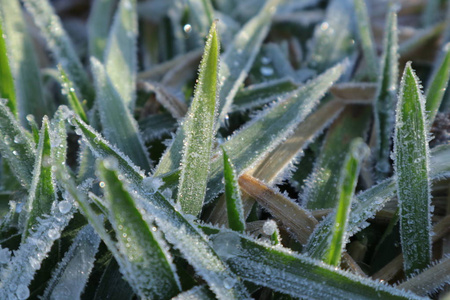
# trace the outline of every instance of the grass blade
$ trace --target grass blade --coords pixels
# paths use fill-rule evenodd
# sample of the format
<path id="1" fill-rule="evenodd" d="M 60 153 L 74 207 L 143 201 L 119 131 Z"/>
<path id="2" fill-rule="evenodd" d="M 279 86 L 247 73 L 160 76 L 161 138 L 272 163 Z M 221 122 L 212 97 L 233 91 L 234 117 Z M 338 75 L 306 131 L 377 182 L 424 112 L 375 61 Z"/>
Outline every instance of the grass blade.
<path id="1" fill-rule="evenodd" d="M 80 92 L 83 98 L 87 100 L 88 107 L 92 106 L 94 98 L 94 91 L 86 73 L 78 57 L 70 39 L 63 27 L 60 19 L 53 9 L 49 1 L 47 0 L 23 0 L 24 4 L 27 10 L 32 16 L 36 25 L 45 39 L 50 50 L 55 56 L 57 60 L 68 73 L 69 77 Z"/>
<path id="2" fill-rule="evenodd" d="M 429 171 L 429 153 L 427 137 L 427 126 L 425 118 L 425 103 L 419 87 L 419 81 L 411 67 L 411 63 L 407 63 L 402 80 L 397 107 L 394 143 L 394 163 L 397 180 L 397 195 L 399 200 L 400 218 L 400 232 L 404 261 L 404 272 L 409 275 L 427 267 L 431 261 L 431 209 Z"/>
<path id="3" fill-rule="evenodd" d="M 442 56 L 442 60 L 438 68 L 434 74 L 430 78 L 429 84 L 426 93 L 426 102 L 425 107 L 427 114 L 427 118 L 430 127 L 432 125 L 439 108 L 444 97 L 445 92 L 449 81 L 450 75 L 450 43 L 445 46 L 444 54 Z"/>
<path id="4" fill-rule="evenodd" d="M 189 10 L 190 19 L 194 26 L 194 28 L 203 39 L 208 34 L 208 30 L 213 23 L 214 15 L 214 10 L 212 5 L 211 0 L 188 0 L 187 3 L 190 9 Z"/>
<path id="5" fill-rule="evenodd" d="M 215 299 L 214 295 L 208 290 L 206 286 L 195 286 L 195 287 L 178 295 L 171 300 L 190 300 L 194 299 L 201 300 L 211 300 Z"/>
<path id="6" fill-rule="evenodd" d="M 89 17 L 87 24 L 88 30 L 88 39 L 89 55 L 94 57 L 101 61 L 103 61 L 105 49 L 106 47 L 110 24 L 112 19 L 113 11 L 117 0 L 95 0 L 93 2 Z"/>
<path id="7" fill-rule="evenodd" d="M 146 171 L 150 171 L 150 160 L 144 144 L 139 134 L 137 124 L 121 97 L 114 87 L 103 65 L 96 59 L 92 57 L 91 64 L 94 75 L 101 122 L 103 126 L 105 137 L 127 155 L 139 166 Z"/>
<path id="8" fill-rule="evenodd" d="M 332 236 L 329 242 L 329 250 L 327 256 L 324 258 L 326 263 L 335 266 L 339 266 L 343 248 L 345 244 L 346 237 L 345 236 L 348 219 L 351 207 L 351 203 L 357 183 L 362 161 L 368 152 L 368 148 L 364 143 L 362 139 L 358 138 L 353 140 L 350 146 L 350 150 L 346 157 L 341 171 L 337 189 L 338 205 L 336 210 Z"/>
<path id="9" fill-rule="evenodd" d="M 25 225 L 22 236 L 22 241 L 24 242 L 38 222 L 38 218 L 45 214 L 49 214 L 51 210 L 53 202 L 57 200 L 56 193 L 56 188 L 51 169 L 52 169 L 51 145 L 48 121 L 48 119 L 44 117 L 40 134 L 32 180 L 26 205 L 27 216 Z"/>
<path id="10" fill-rule="evenodd" d="M 67 96 L 68 102 L 73 111 L 85 122 L 88 123 L 87 116 L 84 109 L 83 105 L 79 100 L 72 82 L 70 80 L 61 65 L 58 65 L 58 69 L 60 73 L 60 76 L 62 83 L 61 82 L 62 88 L 62 93 Z"/>
<path id="11" fill-rule="evenodd" d="M 4 36 L 3 28 L 1 17 L 0 20 L 0 78 L 3 78 L 0 82 L 0 97 L 8 100 L 7 104 L 9 108 L 13 115 L 17 116 L 18 112 L 17 111 L 17 107 L 15 91 L 14 80 L 11 70 L 7 51 L 6 42 Z"/>
<path id="12" fill-rule="evenodd" d="M 135 97 L 136 76 L 137 66 L 137 36 L 138 30 L 137 23 L 136 0 L 120 0 L 118 7 L 109 35 L 105 51 L 104 62 L 108 76 L 116 90 L 127 107 L 133 110 Z"/>
<path id="13" fill-rule="evenodd" d="M 30 114 L 34 115 L 39 122 L 47 111 L 45 110 L 47 106 L 44 99 L 40 74 L 34 47 L 26 25 L 19 1 L 17 0 L 2 0 L 0 3 L 0 8 L 2 27 L 3 33 L 7 36 L 6 45 L 9 58 L 10 68 L 13 76 L 17 101 L 17 109 L 20 121 L 23 126 L 27 126 L 26 116 Z"/>
<path id="14" fill-rule="evenodd" d="M 386 22 L 383 56 L 381 60 L 381 71 L 377 95 L 375 99 L 374 109 L 375 117 L 376 142 L 375 159 L 376 163 L 375 168 L 378 177 L 381 179 L 385 178 L 390 172 L 390 162 L 391 140 L 394 124 L 394 117 L 393 113 L 396 100 L 398 73 L 398 48 L 397 15 L 393 7 L 391 8 L 387 17 Z"/>
<path id="15" fill-rule="evenodd" d="M 237 231 L 241 233 L 245 231 L 245 220 L 243 207 L 239 185 L 237 179 L 236 173 L 234 167 L 225 150 L 223 149 L 224 170 L 225 188 L 225 195 L 227 206 L 228 226 L 233 230 Z"/>
<path id="16" fill-rule="evenodd" d="M 126 276 L 130 283 L 139 295 L 144 298 L 152 298 L 165 299 L 175 296 L 180 290 L 180 285 L 174 267 L 169 256 L 167 247 L 159 233 L 154 233 L 146 222 L 136 206 L 135 202 L 119 178 L 114 165 L 117 163 L 113 160 L 106 160 L 99 163 L 97 169 L 100 175 L 100 179 L 104 181 L 105 197 L 109 213 L 109 219 L 116 234 L 119 251 L 127 263 L 126 267 L 123 271 L 128 274 Z"/>
<path id="17" fill-rule="evenodd" d="M 181 131 L 185 133 L 183 153 L 181 164 L 180 184 L 179 182 L 177 200 L 181 205 L 184 212 L 196 215 L 200 213 L 202 209 L 203 203 L 210 166 L 212 144 L 215 133 L 214 131 L 216 108 L 216 101 L 218 93 L 218 62 L 220 50 L 220 44 L 215 22 L 211 27 L 205 47 L 204 55 L 199 68 L 199 76 L 192 103 L 183 124 Z"/>

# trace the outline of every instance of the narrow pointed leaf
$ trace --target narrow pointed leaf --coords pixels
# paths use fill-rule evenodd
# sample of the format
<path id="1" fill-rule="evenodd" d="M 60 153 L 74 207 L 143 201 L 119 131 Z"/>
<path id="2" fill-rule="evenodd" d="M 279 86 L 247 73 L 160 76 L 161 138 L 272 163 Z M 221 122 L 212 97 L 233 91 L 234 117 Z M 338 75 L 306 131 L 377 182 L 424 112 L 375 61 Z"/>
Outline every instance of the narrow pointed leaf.
<path id="1" fill-rule="evenodd" d="M 116 14 L 109 35 L 105 51 L 104 62 L 107 73 L 112 83 L 125 105 L 132 110 L 134 106 L 137 63 L 137 23 L 136 0 L 120 0 Z"/>
<path id="2" fill-rule="evenodd" d="M 390 173 L 390 162 L 391 142 L 394 125 L 394 109 L 396 101 L 398 73 L 398 44 L 397 15 L 393 7 L 389 12 L 386 20 L 383 55 L 381 61 L 381 65 L 378 89 L 374 107 L 376 138 L 376 149 L 374 155 L 376 163 L 375 168 L 379 179 L 383 179 Z"/>
<path id="3" fill-rule="evenodd" d="M 17 108 L 16 106 L 20 121 L 23 126 L 27 126 L 26 117 L 30 114 L 34 115 L 39 122 L 46 112 L 46 105 L 43 94 L 39 68 L 33 44 L 27 28 L 20 4 L 18 0 L 2 0 L 0 3 L 0 10 L 3 34 L 6 36 L 6 47 L 9 59 L 9 64 L 14 80 Z"/>
<path id="4" fill-rule="evenodd" d="M 31 186 L 29 191 L 28 198 L 26 205 L 27 217 L 22 237 L 23 242 L 30 234 L 32 229 L 37 225 L 39 217 L 50 213 L 53 203 L 56 199 L 56 188 L 51 168 L 52 166 L 50 135 L 48 125 L 48 119 L 44 117 L 42 127 L 40 132 L 39 141 Z"/>
<path id="5" fill-rule="evenodd" d="M 158 233 L 154 234 L 148 224 L 143 218 L 136 205 L 133 199 L 119 179 L 114 166 L 115 161 L 111 160 L 107 160 L 99 163 L 98 170 L 100 177 L 105 182 L 105 198 L 109 212 L 109 218 L 115 232 L 118 243 L 118 247 L 120 252 L 128 262 L 127 267 L 124 271 L 127 273 L 127 277 L 131 285 L 142 298 L 151 298 L 166 299 L 174 296 L 179 292 L 180 287 L 173 263 L 172 263 L 162 237 Z"/>
<path id="6" fill-rule="evenodd" d="M 425 268 L 431 263 L 431 210 L 429 170 L 429 153 L 427 137 L 427 126 L 425 116 L 425 103 L 419 87 L 419 82 L 409 62 L 405 68 L 402 80 L 397 107 L 394 143 L 394 163 L 397 180 L 397 194 L 399 202 L 400 216 L 400 232 L 404 261 L 404 269 L 407 275 Z"/>
<path id="7" fill-rule="evenodd" d="M 445 91 L 446 91 L 450 76 L 450 43 L 445 46 L 444 54 L 442 55 L 442 59 L 437 70 L 430 79 L 430 83 L 427 89 L 426 94 L 426 104 L 425 108 L 427 113 L 427 118 L 430 127 L 432 125 L 439 108 L 444 97 Z"/>
<path id="8" fill-rule="evenodd" d="M 227 206 L 228 225 L 231 229 L 242 233 L 245 229 L 245 222 L 244 213 L 240 190 L 238 182 L 236 173 L 234 167 L 225 150 L 223 150 L 224 169 L 225 189 L 225 195 Z"/>
<path id="9" fill-rule="evenodd" d="M 183 124 L 182 130 L 185 134 L 182 160 L 181 165 L 180 184 L 179 182 L 177 200 L 181 205 L 184 212 L 196 215 L 200 213 L 202 209 L 204 196 L 206 192 L 206 187 L 210 166 L 212 142 L 215 134 L 214 127 L 215 123 L 216 103 L 218 91 L 217 77 L 218 71 L 218 62 L 220 50 L 220 45 L 216 27 L 216 23 L 213 23 L 205 47 L 205 52 L 199 68 L 199 76 L 192 103 Z"/>
<path id="10" fill-rule="evenodd" d="M 70 106 L 75 113 L 80 116 L 80 117 L 84 122 L 88 123 L 87 117 L 83 105 L 79 100 L 72 82 L 70 80 L 61 65 L 57 65 L 60 73 L 60 77 L 62 82 L 62 93 L 66 95 Z"/>
<path id="11" fill-rule="evenodd" d="M 113 12 L 117 0 L 94 0 L 92 6 L 87 24 L 88 30 L 88 39 L 89 55 L 94 57 L 101 61 L 103 61 L 111 20 L 112 20 Z"/>
<path id="12" fill-rule="evenodd" d="M 55 56 L 57 60 L 68 73 L 69 77 L 79 90 L 83 98 L 87 100 L 89 108 L 92 105 L 94 96 L 94 92 L 85 70 L 84 70 L 70 39 L 63 27 L 61 21 L 48 0 L 23 0 L 24 3 L 27 10 L 32 16 L 36 25 L 45 39 L 50 50 Z"/>
<path id="13" fill-rule="evenodd" d="M 0 17 L 0 79 L 1 77 L 0 86 L 0 98 L 8 99 L 7 105 L 12 113 L 16 116 L 18 115 L 17 108 L 15 89 L 13 74 L 12 74 L 10 66 L 5 38 L 3 37 L 7 36 L 4 34 L 2 21 Z"/>
<path id="14" fill-rule="evenodd" d="M 96 59 L 92 57 L 91 62 L 94 75 L 101 123 L 104 129 L 103 132 L 106 138 L 113 144 L 130 157 L 133 162 L 146 171 L 150 171 L 150 159 L 143 142 L 138 131 L 137 123 L 133 117 L 119 94 L 114 87 L 109 78 L 103 65 Z"/>
<path id="15" fill-rule="evenodd" d="M 0 149 L 2 157 L 9 165 L 13 173 L 22 185 L 28 188 L 31 184 L 35 157 L 35 145 L 23 127 L 21 127 L 17 120 L 11 112 L 4 101 L 0 101 L 0 126 L 2 129 L 0 132 Z"/>
<path id="16" fill-rule="evenodd" d="M 361 163 L 368 151 L 367 147 L 362 140 L 359 138 L 352 141 L 349 152 L 346 157 L 341 171 L 337 191 L 338 203 L 335 214 L 333 232 L 329 244 L 329 250 L 325 258 L 325 262 L 331 265 L 338 266 L 340 262 L 343 248 L 345 246 L 346 236 L 345 236 L 348 219 L 351 207 L 351 203 L 355 190 L 358 179 Z"/>

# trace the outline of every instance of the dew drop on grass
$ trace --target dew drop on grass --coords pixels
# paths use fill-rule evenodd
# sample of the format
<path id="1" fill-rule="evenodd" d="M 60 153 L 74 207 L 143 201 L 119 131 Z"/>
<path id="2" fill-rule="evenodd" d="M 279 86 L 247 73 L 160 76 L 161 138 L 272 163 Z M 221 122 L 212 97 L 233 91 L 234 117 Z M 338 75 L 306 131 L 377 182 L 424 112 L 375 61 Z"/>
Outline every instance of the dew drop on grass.
<path id="1" fill-rule="evenodd" d="M 58 230 L 54 229 L 50 229 L 47 234 L 50 239 L 57 240 L 55 239 L 59 238 L 60 234 Z"/>
<path id="2" fill-rule="evenodd" d="M 27 286 L 23 285 L 24 284 L 19 284 L 16 291 L 16 295 L 18 299 L 26 299 L 30 296 L 30 292 Z"/>
<path id="3" fill-rule="evenodd" d="M 276 231 L 277 227 L 276 222 L 272 220 L 267 220 L 269 221 L 265 222 L 262 229 L 264 233 L 265 234 L 270 236 Z"/>
<path id="4" fill-rule="evenodd" d="M 193 27 L 189 24 L 185 24 L 183 27 L 183 31 L 188 34 L 191 32 L 192 28 Z"/>
<path id="5" fill-rule="evenodd" d="M 60 213 L 64 214 L 68 213 L 71 209 L 72 208 L 72 204 L 69 201 L 65 200 L 60 202 L 59 201 L 58 208 L 60 212 Z"/>
<path id="6" fill-rule="evenodd" d="M 236 279 L 228 277 L 229 278 L 225 278 L 224 282 L 223 280 L 223 286 L 226 288 L 224 289 L 229 289 L 233 288 L 234 284 L 235 286 L 236 280 Z"/>
<path id="7" fill-rule="evenodd" d="M 274 70 L 270 67 L 264 66 L 260 68 L 260 71 L 263 76 L 272 76 L 274 74 Z"/>

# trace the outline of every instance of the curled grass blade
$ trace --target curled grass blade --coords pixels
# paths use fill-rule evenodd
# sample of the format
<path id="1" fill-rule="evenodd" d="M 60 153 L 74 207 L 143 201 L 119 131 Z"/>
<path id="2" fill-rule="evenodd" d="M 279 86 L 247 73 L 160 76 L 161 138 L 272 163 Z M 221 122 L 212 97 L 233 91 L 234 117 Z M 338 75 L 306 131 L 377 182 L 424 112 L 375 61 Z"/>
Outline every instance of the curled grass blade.
<path id="1" fill-rule="evenodd" d="M 220 48 L 220 44 L 216 27 L 216 22 L 214 22 L 211 27 L 205 47 L 205 52 L 199 68 L 199 76 L 197 85 L 194 94 L 194 98 L 184 121 L 182 130 L 185 134 L 182 160 L 181 165 L 180 184 L 179 182 L 177 200 L 181 205 L 184 212 L 196 215 L 201 212 L 209 173 L 213 139 L 215 134 L 214 125 L 215 125 L 216 103 L 218 92 L 218 68 Z"/>
<path id="2" fill-rule="evenodd" d="M 429 170 L 429 153 L 427 137 L 427 125 L 425 117 L 425 101 L 419 87 L 419 82 L 409 62 L 408 63 L 403 74 L 397 107 L 394 142 L 394 164 L 397 181 L 397 191 L 400 213 L 400 234 L 404 259 L 404 270 L 407 275 L 425 268 L 431 263 L 431 210 Z"/>
<path id="3" fill-rule="evenodd" d="M 245 221 L 243 205 L 239 186 L 236 173 L 233 164 L 223 148 L 224 171 L 225 187 L 225 197 L 227 205 L 228 224 L 231 229 L 242 233 L 245 229 Z"/>

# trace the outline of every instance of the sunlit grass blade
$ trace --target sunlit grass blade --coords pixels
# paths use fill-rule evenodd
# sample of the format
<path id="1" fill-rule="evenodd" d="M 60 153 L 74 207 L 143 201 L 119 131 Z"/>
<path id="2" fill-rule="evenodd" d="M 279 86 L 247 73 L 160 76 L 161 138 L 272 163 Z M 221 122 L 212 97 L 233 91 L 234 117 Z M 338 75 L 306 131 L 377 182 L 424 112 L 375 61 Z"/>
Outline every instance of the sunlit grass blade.
<path id="1" fill-rule="evenodd" d="M 329 249 L 324 261 L 329 264 L 334 266 L 338 266 L 340 262 L 343 248 L 344 248 L 346 239 L 346 229 L 351 206 L 351 202 L 354 195 L 356 186 L 358 179 L 362 161 L 368 153 L 368 149 L 361 138 L 357 138 L 352 141 L 349 151 L 346 156 L 340 175 L 337 189 L 338 193 L 336 195 L 338 199 L 338 204 L 335 213 L 333 231 L 329 244 Z"/>
<path id="2" fill-rule="evenodd" d="M 6 42 L 4 37 L 5 37 L 3 30 L 2 20 L 0 17 L 0 79 L 1 77 L 0 86 L 0 97 L 8 100 L 7 104 L 11 112 L 16 116 L 18 115 L 17 109 L 16 96 L 15 92 L 14 79 L 11 70 L 7 50 Z"/>
<path id="3" fill-rule="evenodd" d="M 137 36 L 138 30 L 136 6 L 136 0 L 120 0 L 117 11 L 112 24 L 105 50 L 104 63 L 107 73 L 112 83 L 125 105 L 132 110 L 134 106 L 136 78 L 137 64 Z"/>
<path id="4" fill-rule="evenodd" d="M 101 123 L 103 127 L 103 132 L 106 138 L 132 159 L 133 162 L 146 171 L 150 171 L 150 159 L 144 144 L 139 133 L 137 123 L 119 94 L 114 87 L 103 65 L 96 59 L 92 57 L 91 61 L 95 82 Z"/>
<path id="5" fill-rule="evenodd" d="M 390 173 L 390 160 L 391 142 L 394 125 L 394 109 L 396 101 L 398 74 L 398 46 L 397 15 L 393 7 L 391 8 L 386 19 L 383 54 L 381 61 L 380 75 L 377 95 L 375 99 L 374 109 L 376 137 L 376 147 L 374 155 L 375 161 L 375 170 L 379 179 L 383 179 Z"/>
<path id="6" fill-rule="evenodd" d="M 23 0 L 24 4 L 27 10 L 32 16 L 36 25 L 45 39 L 50 50 L 55 56 L 57 60 L 68 73 L 69 77 L 79 90 L 83 98 L 87 100 L 88 106 L 91 107 L 94 100 L 94 91 L 90 82 L 88 76 L 81 63 L 70 39 L 62 25 L 61 21 L 48 0 Z"/>
<path id="7" fill-rule="evenodd" d="M 223 150 L 224 169 L 225 189 L 225 196 L 227 204 L 227 208 L 228 224 L 231 229 L 242 233 L 245 229 L 245 221 L 243 207 L 240 190 L 238 182 L 236 173 L 233 165 L 225 150 Z"/>
<path id="8" fill-rule="evenodd" d="M 100 179 L 104 181 L 105 199 L 108 209 L 109 219 L 116 234 L 119 252 L 127 262 L 127 265 L 123 272 L 127 273 L 126 277 L 130 283 L 139 295 L 144 298 L 153 298 L 166 299 L 175 296 L 180 290 L 180 284 L 177 276 L 166 245 L 161 235 L 150 228 L 150 224 L 144 220 L 142 215 L 137 208 L 134 200 L 125 187 L 123 182 L 119 178 L 116 168 L 114 159 L 109 159 L 99 163 L 97 167 Z"/>
<path id="9" fill-rule="evenodd" d="M 185 136 L 183 140 L 183 154 L 181 162 L 181 167 L 180 182 L 178 188 L 177 202 L 179 202 L 184 212 L 196 215 L 201 212 L 209 173 L 213 139 L 215 134 L 214 126 L 215 126 L 216 103 L 218 92 L 218 69 L 220 49 L 220 44 L 216 27 L 216 23 L 213 23 L 205 46 L 205 50 L 203 58 L 199 68 L 199 76 L 196 88 L 195 87 L 194 97 L 181 129 Z"/>
<path id="10" fill-rule="evenodd" d="M 228 46 L 221 58 L 221 65 L 219 73 L 220 86 L 221 86 L 219 97 L 219 106 L 218 110 L 219 114 L 217 126 L 222 124 L 231 107 L 234 98 L 239 88 L 245 79 L 250 69 L 263 41 L 269 30 L 272 17 L 280 0 L 268 0 L 259 13 L 246 23 L 240 31 L 236 35 L 231 45 Z"/>
<path id="11" fill-rule="evenodd" d="M 379 282 L 374 281 L 339 270 L 303 255 L 298 254 L 280 246 L 276 247 L 237 233 L 223 229 L 207 228 L 209 233 L 216 233 L 211 237 L 214 248 L 227 263 L 234 272 L 246 280 L 295 297 L 301 297 L 317 299 L 422 299 L 416 295 L 396 289 Z"/>
<path id="12" fill-rule="evenodd" d="M 426 102 L 425 107 L 427 114 L 427 119 L 429 127 L 432 125 L 439 108 L 444 97 L 445 91 L 446 91 L 450 76 L 450 44 L 447 44 L 444 48 L 444 54 L 442 55 L 442 59 L 435 73 L 430 77 L 429 84 L 426 91 Z"/>
<path id="13" fill-rule="evenodd" d="M 9 64 L 14 81 L 16 100 L 16 106 L 21 124 L 27 127 L 26 116 L 30 114 L 34 115 L 39 122 L 47 111 L 47 107 L 43 94 L 41 78 L 34 47 L 26 25 L 20 4 L 18 0 L 2 0 L 0 3 L 0 20 L 2 23 L 2 30 L 6 38 L 5 42 L 9 60 Z"/>
<path id="14" fill-rule="evenodd" d="M 350 142 L 355 138 L 360 137 L 364 137 L 367 131 L 370 120 L 371 110 L 370 106 L 351 105 L 346 107 L 329 129 L 326 136 L 319 156 L 314 167 L 313 173 L 309 177 L 303 195 L 305 206 L 310 209 L 318 209 L 333 208 L 337 206 L 337 199 L 335 196 L 338 192 L 338 183 L 339 177 L 332 174 L 340 174 L 343 166 L 346 155 L 350 152 Z"/>
<path id="15" fill-rule="evenodd" d="M 94 57 L 101 61 L 103 61 L 111 20 L 112 20 L 113 12 L 117 0 L 94 0 L 92 6 L 87 24 L 88 30 L 88 39 L 89 55 Z"/>
<path id="16" fill-rule="evenodd" d="M 50 137 L 48 119 L 44 117 L 39 139 L 39 143 L 37 149 L 36 160 L 34 165 L 33 176 L 26 205 L 26 209 L 27 215 L 24 230 L 23 228 L 22 241 L 24 242 L 31 232 L 36 226 L 38 222 L 38 218 L 45 214 L 49 214 L 52 207 L 53 202 L 57 199 L 56 194 L 56 188 L 52 172 L 51 142 Z"/>
<path id="17" fill-rule="evenodd" d="M 367 220 L 373 217 L 387 202 L 393 198 L 396 190 L 396 181 L 395 177 L 391 177 L 354 197 L 353 202 L 354 203 L 348 219 L 347 232 L 349 237 L 368 226 Z M 333 215 L 328 215 L 317 227 L 311 236 L 304 250 L 309 256 L 316 257 L 322 257 L 326 249 L 326 242 L 330 237 L 333 224 Z M 430 179 L 440 179 L 450 177 L 450 145 L 442 145 L 431 149 L 430 170 Z"/>
<path id="18" fill-rule="evenodd" d="M 371 28 L 370 18 L 369 17 L 365 0 L 354 0 L 354 6 L 359 36 L 365 61 L 367 68 L 365 72 L 369 81 L 376 81 L 378 77 L 378 61 L 375 49 L 372 31 Z"/>
<path id="19" fill-rule="evenodd" d="M 62 296 L 72 299 L 79 299 L 84 289 L 93 268 L 96 254 L 98 250 L 100 242 L 100 238 L 91 226 L 87 225 L 81 229 L 78 233 L 69 249 L 65 254 L 64 257 L 53 272 L 52 277 L 49 281 L 42 298 L 47 299 L 58 298 Z"/>
<path id="20" fill-rule="evenodd" d="M 61 82 L 62 88 L 62 93 L 66 95 L 69 104 L 73 111 L 86 123 L 88 123 L 87 117 L 83 105 L 79 100 L 72 82 L 70 80 L 61 65 L 58 65 L 58 69 L 60 73 Z"/>
<path id="21" fill-rule="evenodd" d="M 397 191 L 400 213 L 400 234 L 404 259 L 404 272 L 409 275 L 425 268 L 431 263 L 431 210 L 429 168 L 429 153 L 427 135 L 427 125 L 425 117 L 425 102 L 419 86 L 419 82 L 409 62 L 405 68 L 400 88 L 396 114 L 394 145 L 394 164 L 397 181 Z"/>
<path id="22" fill-rule="evenodd" d="M 11 113 L 4 100 L 0 101 L 0 126 L 2 129 L 0 132 L 0 148 L 2 157 L 9 165 L 13 174 L 14 174 L 21 184 L 28 188 L 31 184 L 36 151 L 34 141 L 30 138 L 25 129 L 21 127 L 14 115 Z"/>

